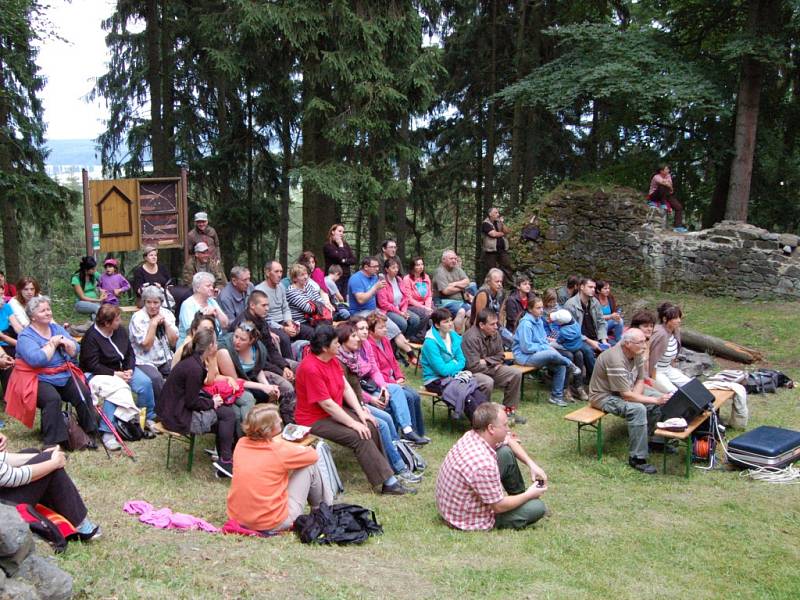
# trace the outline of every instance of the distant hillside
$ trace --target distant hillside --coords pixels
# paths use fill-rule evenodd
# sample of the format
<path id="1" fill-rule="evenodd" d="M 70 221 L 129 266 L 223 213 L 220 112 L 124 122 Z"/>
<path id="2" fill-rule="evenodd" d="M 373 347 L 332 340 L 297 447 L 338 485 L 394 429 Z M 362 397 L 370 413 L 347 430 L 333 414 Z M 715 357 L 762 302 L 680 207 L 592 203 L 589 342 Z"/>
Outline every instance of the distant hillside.
<path id="1" fill-rule="evenodd" d="M 73 166 L 89 168 L 95 166 L 101 166 L 99 155 L 96 151 L 94 140 L 86 139 L 75 139 L 73 140 L 47 140 L 46 145 L 50 152 L 45 164 L 51 166 Z"/>

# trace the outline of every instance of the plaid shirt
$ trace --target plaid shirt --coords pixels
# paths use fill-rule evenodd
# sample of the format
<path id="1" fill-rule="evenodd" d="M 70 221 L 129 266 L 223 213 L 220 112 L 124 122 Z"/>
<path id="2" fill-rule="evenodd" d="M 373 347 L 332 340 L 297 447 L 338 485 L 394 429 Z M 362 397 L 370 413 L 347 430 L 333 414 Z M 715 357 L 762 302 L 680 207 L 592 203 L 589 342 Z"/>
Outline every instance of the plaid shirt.
<path id="1" fill-rule="evenodd" d="M 504 498 L 505 494 L 502 484 L 495 450 L 473 429 L 464 434 L 448 453 L 438 473 L 435 492 L 438 511 L 447 523 L 456 528 L 464 530 L 485 530 L 493 528 L 495 523 L 495 516 L 491 506 Z"/>

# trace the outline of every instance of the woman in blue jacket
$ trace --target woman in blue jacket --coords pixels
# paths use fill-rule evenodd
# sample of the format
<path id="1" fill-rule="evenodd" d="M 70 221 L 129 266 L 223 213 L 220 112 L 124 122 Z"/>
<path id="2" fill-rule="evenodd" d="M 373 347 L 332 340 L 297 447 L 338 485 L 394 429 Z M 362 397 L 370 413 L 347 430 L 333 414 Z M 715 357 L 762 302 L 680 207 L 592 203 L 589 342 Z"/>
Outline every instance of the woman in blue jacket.
<path id="1" fill-rule="evenodd" d="M 545 331 L 544 322 L 542 318 L 543 310 L 543 303 L 541 298 L 531 293 L 528 299 L 527 312 L 519 322 L 514 337 L 512 350 L 516 364 L 550 368 L 553 376 L 551 394 L 548 401 L 552 404 L 562 407 L 568 405 L 564 400 L 564 385 L 567 367 L 576 375 L 582 372 L 575 364 L 552 347 Z"/>

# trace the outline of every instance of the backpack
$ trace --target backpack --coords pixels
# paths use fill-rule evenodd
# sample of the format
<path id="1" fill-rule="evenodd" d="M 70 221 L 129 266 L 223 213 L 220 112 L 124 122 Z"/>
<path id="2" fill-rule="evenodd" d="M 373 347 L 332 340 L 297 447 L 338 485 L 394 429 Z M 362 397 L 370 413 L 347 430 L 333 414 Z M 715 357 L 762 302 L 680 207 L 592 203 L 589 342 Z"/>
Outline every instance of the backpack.
<path id="1" fill-rule="evenodd" d="M 758 370 L 748 374 L 744 382 L 745 390 L 750 394 L 776 393 L 778 386 L 778 379 L 775 374 Z"/>
<path id="2" fill-rule="evenodd" d="M 78 422 L 74 412 L 68 403 L 67 410 L 62 411 L 62 415 L 66 426 L 68 438 L 67 441 L 67 450 L 72 451 L 82 450 L 90 446 L 91 441 L 89 437 L 81 427 Z"/>
<path id="3" fill-rule="evenodd" d="M 414 472 L 423 472 L 427 467 L 427 463 L 414 447 L 406 440 L 397 440 L 393 442 L 400 456 L 408 470 Z"/>
<path id="4" fill-rule="evenodd" d="M 761 368 L 756 370 L 757 373 L 762 373 L 771 376 L 775 382 L 777 387 L 785 387 L 791 390 L 794 386 L 794 383 L 788 376 L 781 372 L 773 369 Z"/>
<path id="5" fill-rule="evenodd" d="M 56 553 L 61 553 L 66 549 L 68 540 L 80 537 L 77 530 L 65 517 L 40 504 L 33 505 L 26 503 L 15 504 L 19 516 L 28 524 L 30 531 L 50 543 Z M 10 505 L 14 505 L 10 502 L 3 502 Z"/>
<path id="6" fill-rule="evenodd" d="M 334 498 L 345 491 L 333 458 L 330 447 L 324 440 L 320 440 L 316 445 L 316 450 L 318 454 L 317 465 L 321 475 L 324 489 L 330 490 L 330 497 Z"/>
<path id="7" fill-rule="evenodd" d="M 384 533 L 381 525 L 377 523 L 374 511 L 357 505 L 349 504 L 338 504 L 330 506 L 323 502 L 318 508 L 314 509 L 308 514 L 300 515 L 295 521 L 293 528 L 302 543 L 331 544 L 335 543 L 341 545 L 363 543 L 370 536 Z"/>
<path id="8" fill-rule="evenodd" d="M 129 421 L 125 421 L 121 419 L 115 419 L 114 427 L 124 441 L 139 441 L 145 437 L 145 433 L 140 424 L 138 419 L 134 418 Z"/>

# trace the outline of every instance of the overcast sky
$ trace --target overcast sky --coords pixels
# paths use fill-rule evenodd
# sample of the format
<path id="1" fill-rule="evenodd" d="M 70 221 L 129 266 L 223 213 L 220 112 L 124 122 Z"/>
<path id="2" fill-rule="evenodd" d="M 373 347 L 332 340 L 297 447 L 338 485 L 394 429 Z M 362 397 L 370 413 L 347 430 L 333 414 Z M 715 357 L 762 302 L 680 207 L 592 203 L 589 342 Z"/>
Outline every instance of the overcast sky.
<path id="1" fill-rule="evenodd" d="M 44 105 L 44 117 L 47 124 L 46 139 L 94 139 L 103 129 L 103 120 L 108 116 L 101 102 L 87 103 L 85 97 L 93 87 L 95 79 L 104 73 L 108 59 L 101 22 L 113 13 L 115 2 L 111 0 L 52 0 L 52 5 L 47 14 L 55 29 L 66 42 L 48 38 L 42 43 L 37 60 L 41 73 L 46 79 L 46 87 L 40 95 Z"/>

